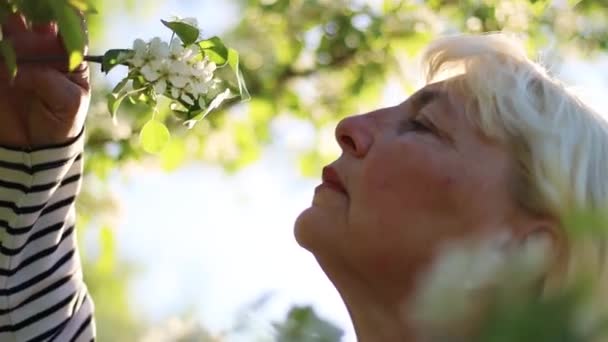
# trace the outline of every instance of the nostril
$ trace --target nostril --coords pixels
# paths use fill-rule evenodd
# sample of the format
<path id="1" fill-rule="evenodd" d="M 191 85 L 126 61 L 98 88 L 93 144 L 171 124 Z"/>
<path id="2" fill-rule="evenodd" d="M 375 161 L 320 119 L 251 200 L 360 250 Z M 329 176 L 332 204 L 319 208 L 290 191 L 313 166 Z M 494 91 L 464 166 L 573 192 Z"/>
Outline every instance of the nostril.
<path id="1" fill-rule="evenodd" d="M 343 146 L 348 148 L 352 150 L 352 151 L 356 151 L 357 150 L 356 145 L 354 140 L 351 136 L 347 135 L 340 135 L 339 140 L 340 144 L 344 145 Z"/>

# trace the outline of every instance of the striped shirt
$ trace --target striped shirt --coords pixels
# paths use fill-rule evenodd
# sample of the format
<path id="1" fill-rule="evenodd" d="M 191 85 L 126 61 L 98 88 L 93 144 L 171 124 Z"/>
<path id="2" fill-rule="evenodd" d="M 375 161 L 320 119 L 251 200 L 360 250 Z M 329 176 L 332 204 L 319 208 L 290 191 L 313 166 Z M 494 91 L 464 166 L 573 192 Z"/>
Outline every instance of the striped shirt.
<path id="1" fill-rule="evenodd" d="M 93 305 L 83 281 L 74 228 L 75 216 L 74 202 L 81 185 L 83 138 L 83 132 L 77 137 L 66 143 L 28 151 L 0 146 L 0 341 L 93 341 L 95 334 L 93 315 Z"/>

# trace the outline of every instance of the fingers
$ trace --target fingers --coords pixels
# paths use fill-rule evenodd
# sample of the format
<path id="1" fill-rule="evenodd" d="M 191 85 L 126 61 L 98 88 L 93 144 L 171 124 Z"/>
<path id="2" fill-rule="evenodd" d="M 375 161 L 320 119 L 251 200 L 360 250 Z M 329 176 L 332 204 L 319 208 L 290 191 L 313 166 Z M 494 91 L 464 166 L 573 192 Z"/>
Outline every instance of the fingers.
<path id="1" fill-rule="evenodd" d="M 32 24 L 32 31 L 36 32 L 37 33 L 48 35 L 54 35 L 56 36 L 58 32 L 58 28 L 56 24 L 56 23 L 51 22 L 49 23 L 38 23 Z"/>
<path id="2" fill-rule="evenodd" d="M 47 108 L 56 113 L 65 113 L 65 115 L 75 115 L 79 110 L 83 101 L 88 95 L 88 71 L 78 75 L 72 74 L 68 77 L 62 73 L 53 69 L 35 66 L 24 66 L 20 68 L 14 82 L 14 87 L 20 90 L 28 91 L 41 100 Z"/>
<path id="3" fill-rule="evenodd" d="M 39 66 L 44 66 L 68 73 L 68 56 L 56 23 L 52 22 L 32 24 L 29 28 L 25 18 L 20 14 L 16 13 L 10 15 L 2 26 L 3 32 L 3 36 L 11 42 L 19 59 L 45 59 L 46 55 L 50 61 L 46 62 L 40 61 L 34 62 Z M 73 77 L 78 85 L 88 90 L 88 67 L 84 64 L 76 70 L 78 74 Z M 83 29 L 86 35 L 86 21 L 83 13 L 77 12 L 81 19 Z M 83 53 L 87 53 L 86 45 Z"/>
<path id="4" fill-rule="evenodd" d="M 2 26 L 3 37 L 8 37 L 15 34 L 28 31 L 27 23 L 26 23 L 25 19 L 20 13 L 15 13 L 10 15 L 6 18 L 5 22 Z"/>
<path id="5" fill-rule="evenodd" d="M 18 56 L 38 56 L 46 54 L 57 54 L 61 53 L 65 54 L 65 50 L 58 36 L 58 29 L 56 23 L 41 23 L 33 24 L 30 28 L 22 14 L 17 13 L 9 15 L 2 26 L 3 37 L 11 41 Z"/>
<path id="6" fill-rule="evenodd" d="M 84 62 L 74 71 L 70 73 L 66 74 L 66 77 L 73 82 L 81 87 L 83 90 L 88 91 L 90 90 L 90 73 L 88 63 Z"/>
<path id="7" fill-rule="evenodd" d="M 29 31 L 13 34 L 9 39 L 12 43 L 16 53 L 19 56 L 28 56 L 55 55 L 65 55 L 65 49 L 57 36 L 49 34 L 39 34 Z"/>
<path id="8" fill-rule="evenodd" d="M 37 34 L 32 32 L 25 32 L 16 34 L 9 38 L 13 46 L 18 59 L 20 60 L 19 65 L 28 65 L 27 59 L 36 60 L 35 64 L 39 66 L 43 66 L 56 69 L 64 72 L 68 72 L 68 59 L 66 51 L 63 45 L 57 37 L 58 36 Z"/>

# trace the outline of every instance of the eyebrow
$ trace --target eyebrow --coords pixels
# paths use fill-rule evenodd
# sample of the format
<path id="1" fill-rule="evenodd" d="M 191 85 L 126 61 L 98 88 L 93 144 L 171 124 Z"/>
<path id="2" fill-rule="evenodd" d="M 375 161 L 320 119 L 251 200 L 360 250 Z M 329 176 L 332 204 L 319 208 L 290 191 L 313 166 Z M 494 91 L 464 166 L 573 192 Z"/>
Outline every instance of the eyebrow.
<path id="1" fill-rule="evenodd" d="M 438 100 L 443 100 L 448 99 L 448 94 L 446 91 L 434 89 L 424 89 L 412 99 L 412 108 L 414 113 L 417 113 L 426 106 L 432 102 Z M 454 145 L 454 140 L 452 135 L 446 130 L 439 127 L 433 121 L 433 124 L 438 131 L 440 135 Z"/>
<path id="2" fill-rule="evenodd" d="M 424 107 L 430 103 L 436 100 L 445 98 L 448 95 L 443 91 L 432 89 L 423 90 L 412 99 L 412 109 L 416 112 Z"/>

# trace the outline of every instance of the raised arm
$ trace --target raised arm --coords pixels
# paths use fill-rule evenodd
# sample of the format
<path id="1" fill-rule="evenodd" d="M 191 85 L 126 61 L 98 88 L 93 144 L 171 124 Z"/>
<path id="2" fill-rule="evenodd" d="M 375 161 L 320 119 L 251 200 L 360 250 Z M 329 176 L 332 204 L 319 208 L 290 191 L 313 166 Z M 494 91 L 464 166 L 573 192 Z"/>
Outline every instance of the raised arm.
<path id="1" fill-rule="evenodd" d="M 82 170 L 83 126 L 90 97 L 87 65 L 72 73 L 67 72 L 64 65 L 20 65 L 15 79 L 12 83 L 3 67 L 0 74 L 0 341 L 94 341 L 93 305 L 83 281 L 74 228 L 75 216 L 74 203 L 79 190 Z M 13 16 L 2 29 L 4 38 L 12 41 L 19 57 L 65 54 L 55 26 L 51 24 L 28 27 L 20 16 Z"/>

